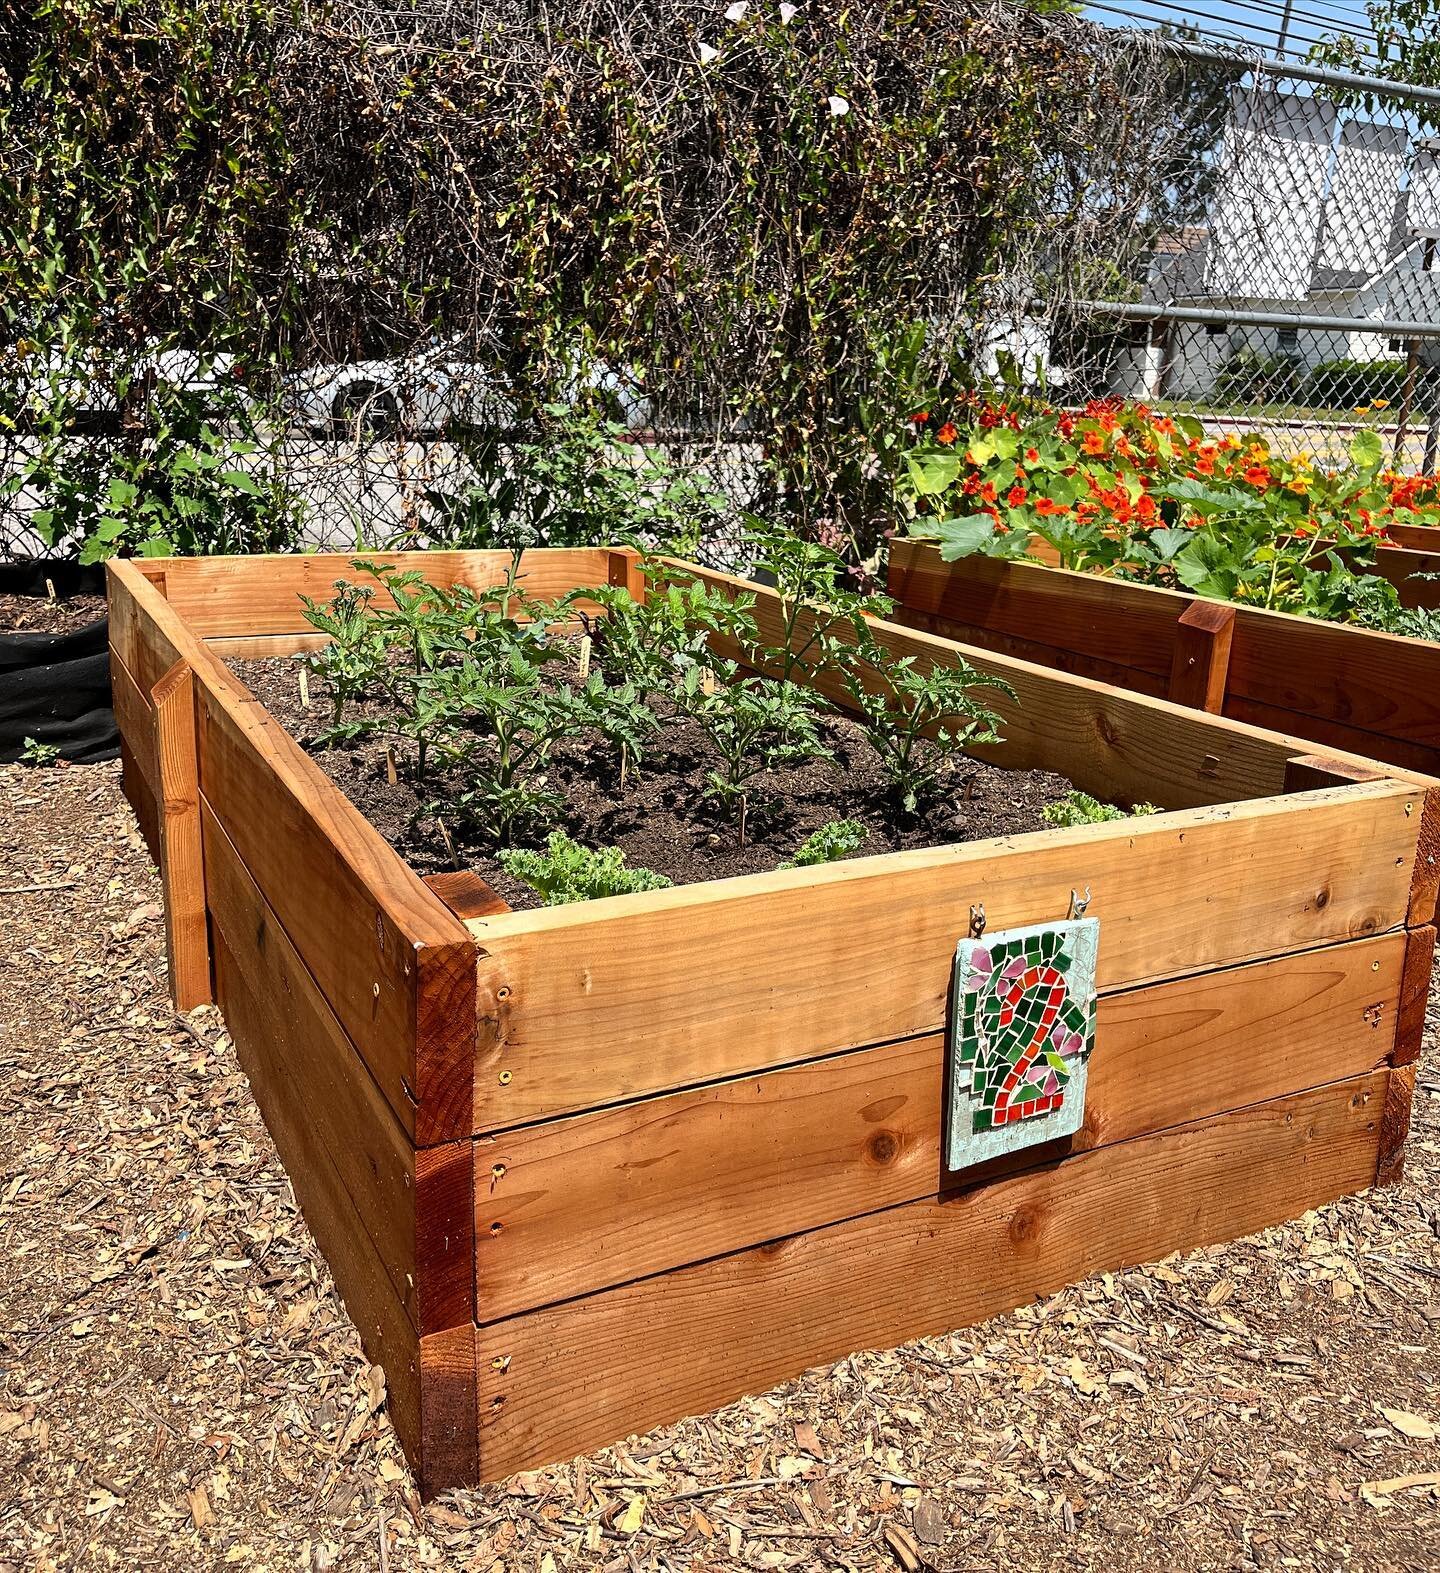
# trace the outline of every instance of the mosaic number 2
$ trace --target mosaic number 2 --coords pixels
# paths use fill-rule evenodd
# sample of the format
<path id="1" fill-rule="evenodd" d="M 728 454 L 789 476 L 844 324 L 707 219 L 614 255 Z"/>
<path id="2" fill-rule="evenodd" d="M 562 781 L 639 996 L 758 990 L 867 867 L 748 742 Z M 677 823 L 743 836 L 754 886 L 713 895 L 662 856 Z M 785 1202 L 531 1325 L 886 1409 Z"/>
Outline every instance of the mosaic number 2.
<path id="1" fill-rule="evenodd" d="M 1084 1121 L 1086 1069 L 1094 1041 L 1096 963 L 1100 920 L 1083 918 L 992 933 L 961 941 L 956 952 L 947 1167 L 952 1171 L 1076 1132 Z"/>

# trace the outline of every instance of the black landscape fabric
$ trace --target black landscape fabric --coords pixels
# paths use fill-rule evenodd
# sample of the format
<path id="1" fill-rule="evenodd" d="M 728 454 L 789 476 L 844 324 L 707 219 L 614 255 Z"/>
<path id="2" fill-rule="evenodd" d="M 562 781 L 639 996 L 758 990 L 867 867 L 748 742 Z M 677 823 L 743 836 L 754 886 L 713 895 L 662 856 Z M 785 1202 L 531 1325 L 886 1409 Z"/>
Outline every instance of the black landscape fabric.
<path id="1" fill-rule="evenodd" d="M 63 759 L 77 763 L 92 763 L 118 756 L 119 740 L 111 699 L 107 622 L 102 619 L 68 634 L 0 633 L 0 763 L 18 760 L 28 737 L 58 748 Z M 0 563 L 0 594 L 45 596 L 47 578 L 59 596 L 104 593 L 103 569 L 60 562 Z"/>

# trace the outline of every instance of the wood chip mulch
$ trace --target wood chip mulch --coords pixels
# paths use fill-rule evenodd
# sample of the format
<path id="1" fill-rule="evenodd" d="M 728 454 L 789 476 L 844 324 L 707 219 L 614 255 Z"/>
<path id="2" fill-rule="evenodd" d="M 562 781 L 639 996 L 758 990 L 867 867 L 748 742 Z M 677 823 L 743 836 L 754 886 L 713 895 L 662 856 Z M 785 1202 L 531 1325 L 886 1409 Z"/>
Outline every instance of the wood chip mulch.
<path id="1" fill-rule="evenodd" d="M 85 1568 L 615 1570 L 751 1568 L 924 1569 L 1432 1569 L 1440 1558 L 1440 1059 L 1433 1042 L 1420 1070 L 1416 1126 L 1404 1185 L 1345 1201 L 1253 1238 L 1088 1282 L 964 1333 L 846 1359 L 777 1389 L 573 1462 L 420 1506 L 385 1411 L 384 1397 L 304 1225 L 215 1011 L 177 1020 L 166 1001 L 160 889 L 110 765 L 41 771 L 0 768 L 0 1570 Z"/>

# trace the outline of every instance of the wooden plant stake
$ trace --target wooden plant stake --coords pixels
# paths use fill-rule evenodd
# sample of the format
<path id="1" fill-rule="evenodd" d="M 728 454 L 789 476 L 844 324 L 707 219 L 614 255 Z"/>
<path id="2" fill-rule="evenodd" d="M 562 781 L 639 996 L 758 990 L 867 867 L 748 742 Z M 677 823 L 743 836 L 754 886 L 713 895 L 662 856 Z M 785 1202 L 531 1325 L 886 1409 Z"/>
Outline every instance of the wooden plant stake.
<path id="1" fill-rule="evenodd" d="M 396 758 L 393 745 L 387 745 L 385 753 L 387 780 L 390 785 L 394 786 L 398 784 L 398 774 Z"/>
<path id="2" fill-rule="evenodd" d="M 311 703 L 307 669 L 303 665 L 298 668 L 299 695 L 302 707 L 308 709 Z"/>
<path id="3" fill-rule="evenodd" d="M 590 670 L 592 650 L 592 637 L 587 634 L 580 639 L 579 654 L 579 679 L 583 684 L 588 678 Z"/>

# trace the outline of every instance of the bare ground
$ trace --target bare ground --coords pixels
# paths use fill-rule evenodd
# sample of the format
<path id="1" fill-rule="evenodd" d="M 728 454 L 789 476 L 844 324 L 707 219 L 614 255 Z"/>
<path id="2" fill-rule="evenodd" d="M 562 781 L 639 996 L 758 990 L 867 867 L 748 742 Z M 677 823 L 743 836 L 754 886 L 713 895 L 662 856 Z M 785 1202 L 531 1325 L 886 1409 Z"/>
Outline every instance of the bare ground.
<path id="1" fill-rule="evenodd" d="M 1093 1280 L 970 1331 L 844 1360 L 777 1389 L 574 1462 L 420 1506 L 359 1343 L 305 1227 L 215 1012 L 177 1020 L 166 1002 L 159 888 L 110 765 L 41 772 L 0 766 L 0 1571 L 13 1568 L 619 1570 L 753 1568 L 1430 1569 L 1440 1564 L 1440 1072 L 1433 1040 L 1422 1068 L 1407 1179 L 1232 1245 Z"/>

